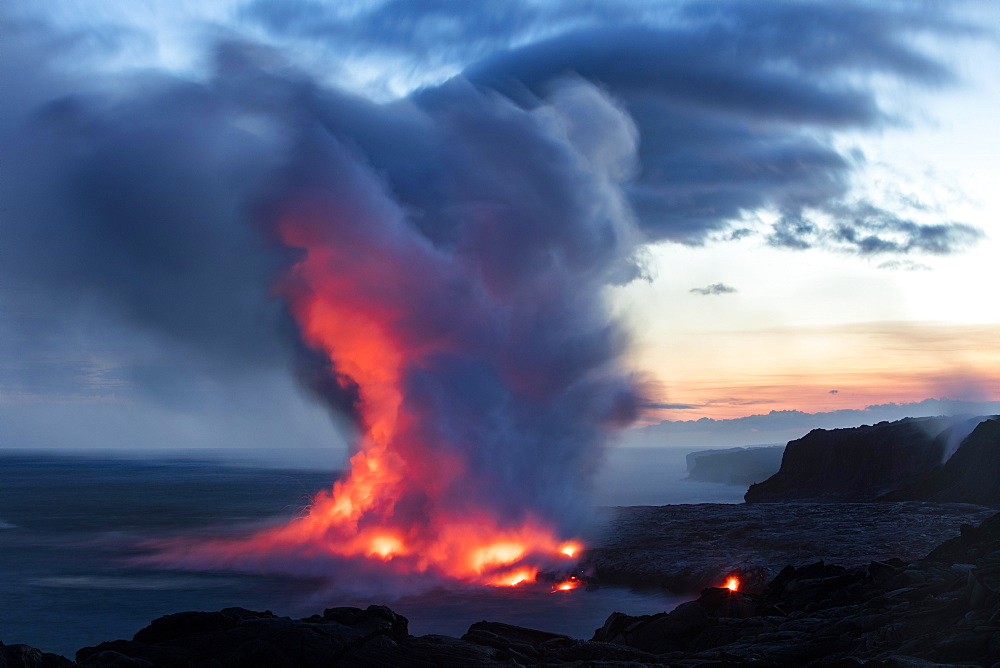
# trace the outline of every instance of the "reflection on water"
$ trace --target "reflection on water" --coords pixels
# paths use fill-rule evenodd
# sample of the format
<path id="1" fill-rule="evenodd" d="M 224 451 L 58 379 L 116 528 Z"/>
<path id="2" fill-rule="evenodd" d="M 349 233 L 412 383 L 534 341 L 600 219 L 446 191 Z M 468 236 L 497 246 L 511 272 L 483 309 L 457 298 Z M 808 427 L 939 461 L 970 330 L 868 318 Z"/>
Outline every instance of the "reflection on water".
<path id="1" fill-rule="evenodd" d="M 210 533 L 213 527 L 226 527 L 294 516 L 316 491 L 329 485 L 333 477 L 329 472 L 226 466 L 190 460 L 158 461 L 0 454 L 0 607 L 0 641 L 26 644 L 71 656 L 76 649 L 106 640 L 128 637 L 155 617 L 184 610 L 216 610 L 232 605 L 300 618 L 333 606 L 386 604 L 410 619 L 410 633 L 461 636 L 473 622 L 487 619 L 588 638 L 613 610 L 643 615 L 673 608 L 680 599 L 609 588 L 552 593 L 550 584 L 511 589 L 438 590 L 390 601 L 320 594 L 315 580 L 230 573 L 178 572 L 137 568 L 127 561 L 138 541 L 175 534 Z M 692 485 L 699 494 L 711 493 L 712 485 L 679 482 L 684 473 L 682 451 L 666 458 L 654 453 L 630 455 L 610 463 L 597 491 L 605 504 L 660 504 L 679 501 L 678 491 Z M 734 488 L 727 488 L 709 500 L 725 503 Z"/>

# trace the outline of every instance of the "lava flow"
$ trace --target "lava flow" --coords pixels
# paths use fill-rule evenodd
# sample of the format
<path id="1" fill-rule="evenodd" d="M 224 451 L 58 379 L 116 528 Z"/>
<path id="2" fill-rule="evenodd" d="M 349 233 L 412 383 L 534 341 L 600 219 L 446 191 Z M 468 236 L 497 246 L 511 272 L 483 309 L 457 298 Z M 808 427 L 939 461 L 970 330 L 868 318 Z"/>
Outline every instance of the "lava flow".
<path id="1" fill-rule="evenodd" d="M 738 577 L 734 576 L 730 576 L 725 583 L 724 588 L 728 589 L 734 592 L 738 591 L 740 586 L 740 581 Z"/>

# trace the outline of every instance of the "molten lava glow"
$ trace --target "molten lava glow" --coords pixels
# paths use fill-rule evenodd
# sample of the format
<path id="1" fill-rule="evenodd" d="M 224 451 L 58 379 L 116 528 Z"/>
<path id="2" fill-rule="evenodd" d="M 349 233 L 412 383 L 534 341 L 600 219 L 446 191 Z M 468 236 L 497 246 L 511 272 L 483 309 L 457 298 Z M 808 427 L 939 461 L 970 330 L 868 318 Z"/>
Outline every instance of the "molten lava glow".
<path id="1" fill-rule="evenodd" d="M 534 568 L 520 568 L 490 579 L 485 583 L 494 586 L 516 586 L 523 583 L 529 582 L 533 582 L 536 578 L 538 570 Z"/>
<path id="2" fill-rule="evenodd" d="M 286 525 L 261 532 L 242 544 L 215 547 L 235 559 L 247 554 L 295 555 L 310 558 L 332 557 L 377 562 L 396 573 L 427 573 L 466 582 L 508 587 L 534 580 L 542 567 L 577 555 L 581 545 L 562 541 L 550 525 L 525 512 L 503 514 L 492 508 L 460 447 L 453 447 L 424 413 L 407 395 L 407 378 L 450 351 L 449 332 L 414 325 L 413 299 L 434 301 L 419 291 L 437 294 L 452 286 L 433 248 L 401 237 L 397 247 L 370 246 L 363 227 L 340 230 L 334 239 L 325 232 L 326 223 L 305 218 L 288 218 L 278 229 L 284 243 L 304 253 L 280 288 L 307 344 L 326 353 L 331 362 L 335 381 L 343 388 L 356 386 L 362 433 L 347 476 L 314 498 L 308 513 Z M 445 287 L 435 284 L 435 278 L 444 275 Z"/>
<path id="3" fill-rule="evenodd" d="M 404 553 L 405 549 L 401 540 L 394 536 L 390 535 L 373 536 L 369 543 L 370 551 L 369 556 L 378 556 L 386 560 L 390 559 L 395 555 Z"/>
<path id="4" fill-rule="evenodd" d="M 737 576 L 730 576 L 725 583 L 725 587 L 731 591 L 739 591 L 740 581 Z"/>
<path id="5" fill-rule="evenodd" d="M 567 557 L 572 558 L 579 552 L 580 548 L 579 544 L 573 543 L 564 543 L 560 548 L 560 553 Z"/>
<path id="6" fill-rule="evenodd" d="M 572 576 L 571 577 L 563 581 L 556 585 L 553 589 L 554 592 L 561 591 L 570 591 L 575 589 L 579 587 L 581 583 L 576 577 Z"/>

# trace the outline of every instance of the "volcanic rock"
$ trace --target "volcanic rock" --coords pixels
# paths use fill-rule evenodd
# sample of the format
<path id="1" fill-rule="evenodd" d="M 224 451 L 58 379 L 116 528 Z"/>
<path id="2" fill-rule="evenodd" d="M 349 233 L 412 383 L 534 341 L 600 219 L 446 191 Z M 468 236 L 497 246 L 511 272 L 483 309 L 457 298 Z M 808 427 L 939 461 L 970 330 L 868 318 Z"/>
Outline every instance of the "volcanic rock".
<path id="1" fill-rule="evenodd" d="M 699 451 L 686 455 L 688 479 L 706 482 L 715 482 L 733 485 L 748 485 L 767 479 L 779 470 L 785 445 L 770 446 L 742 447 Z"/>
<path id="2" fill-rule="evenodd" d="M 835 504 L 813 503 L 777 504 L 699 504 L 653 507 L 625 507 L 609 509 L 604 532 L 590 537 L 582 565 L 594 582 L 637 588 L 662 588 L 676 593 L 693 595 L 705 588 L 722 585 L 729 575 L 739 575 L 743 590 L 759 594 L 784 564 L 798 567 L 819 561 L 850 567 L 899 558 L 909 560 L 921 558 L 941 542 L 956 535 L 958 525 L 977 524 L 996 511 L 971 504 L 894 503 Z"/>
<path id="3" fill-rule="evenodd" d="M 767 503 L 797 501 L 846 502 L 870 501 L 906 486 L 922 475 L 939 468 L 954 446 L 954 441 L 961 441 L 977 423 L 987 418 L 958 417 L 912 418 L 845 429 L 814 429 L 802 438 L 791 441 L 786 446 L 779 471 L 763 482 L 751 485 L 744 498 L 749 503 Z M 958 500 L 950 497 L 933 500 Z M 932 500 L 920 496 L 918 500 Z"/>
<path id="4" fill-rule="evenodd" d="M 934 665 L 993 666 L 1000 662 L 1000 515 L 995 515 L 978 527 L 965 529 L 961 536 L 942 544 L 924 559 L 908 562 L 892 560 L 848 568 L 821 562 L 783 569 L 768 585 L 763 594 L 756 596 L 709 588 L 696 600 L 665 614 L 634 617 L 615 612 L 593 638 L 650 651 L 678 665 L 820 665 L 919 666 Z M 726 595 L 733 604 L 719 605 Z"/>
<path id="5" fill-rule="evenodd" d="M 155 666 L 185 666 L 213 662 L 219 665 L 248 666 L 327 666 L 333 661 L 345 661 L 358 654 L 373 653 L 389 656 L 396 654 L 396 642 L 409 640 L 407 620 L 386 607 L 373 605 L 364 610 L 353 608 L 330 608 L 320 615 L 297 621 L 276 616 L 269 611 L 256 612 L 238 608 L 229 608 L 216 612 L 184 612 L 161 617 L 136 633 L 131 641 L 118 640 L 79 650 L 76 656 L 79 666 L 109 666 L 109 657 L 113 657 L 116 665 L 133 665 L 119 662 L 121 657 Z"/>
<path id="6" fill-rule="evenodd" d="M 62 656 L 50 653 L 45 653 L 35 648 L 22 644 L 5 645 L 0 641 L 0 668 L 61 668 L 75 664 Z"/>
<path id="7" fill-rule="evenodd" d="M 961 443 L 952 456 L 942 465 L 934 468 L 897 490 L 886 495 L 883 499 L 896 501 L 909 500 L 926 500 L 930 501 L 972 503 L 984 505 L 1000 505 L 1000 418 L 993 418 L 981 422 Z"/>
<path id="8" fill-rule="evenodd" d="M 567 636 L 529 629 L 501 623 L 483 621 L 472 625 L 461 640 L 498 650 L 491 658 L 505 662 L 524 665 L 569 663 L 579 661 L 639 665 L 646 663 L 658 664 L 659 660 L 655 655 L 648 653 L 637 647 L 605 642 L 595 637 L 592 641 L 574 639 Z"/>
<path id="9" fill-rule="evenodd" d="M 77 665 L 110 667 L 253 666 L 267 667 L 300 666 L 464 666 L 509 664 L 568 663 L 576 661 L 598 661 L 638 665 L 658 662 L 658 658 L 634 647 L 585 640 L 493 622 L 474 623 L 462 640 L 439 635 L 409 636 L 407 619 L 386 607 L 373 605 L 365 609 L 341 607 L 328 609 L 322 614 L 299 620 L 231 607 L 218 612 L 189 612 L 163 616 L 135 634 L 131 641 L 120 640 L 77 651 Z M 58 656 L 64 663 L 51 666 L 75 665 Z"/>

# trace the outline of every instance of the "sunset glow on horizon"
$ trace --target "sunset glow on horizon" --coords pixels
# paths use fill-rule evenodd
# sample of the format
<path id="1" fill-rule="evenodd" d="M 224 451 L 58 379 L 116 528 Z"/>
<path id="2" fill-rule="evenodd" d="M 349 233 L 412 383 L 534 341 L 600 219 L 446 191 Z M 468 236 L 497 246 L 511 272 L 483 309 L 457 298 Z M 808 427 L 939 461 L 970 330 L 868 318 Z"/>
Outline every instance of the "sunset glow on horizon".
<path id="1" fill-rule="evenodd" d="M 665 420 L 728 419 L 783 410 L 818 412 L 862 408 L 874 404 L 918 402 L 932 397 L 983 402 L 1000 402 L 1000 300 L 989 300 L 983 290 L 969 287 L 993 275 L 1000 286 L 1000 268 L 980 252 L 965 261 L 939 261 L 940 269 L 915 272 L 888 272 L 854 258 L 833 256 L 816 262 L 745 239 L 742 253 L 731 247 L 659 247 L 651 250 L 655 263 L 663 269 L 652 283 L 638 282 L 612 291 L 613 302 L 630 326 L 635 340 L 630 363 L 651 378 L 652 403 L 670 407 L 647 409 L 642 418 L 643 425 Z M 741 286 L 732 293 L 706 296 L 691 294 L 689 286 L 700 284 L 694 277 L 715 266 L 725 267 L 724 282 Z M 924 292 L 925 277 L 935 280 L 935 292 Z M 670 304 L 670 310 L 658 311 L 649 304 Z M 909 291 L 911 299 L 899 299 Z"/>

